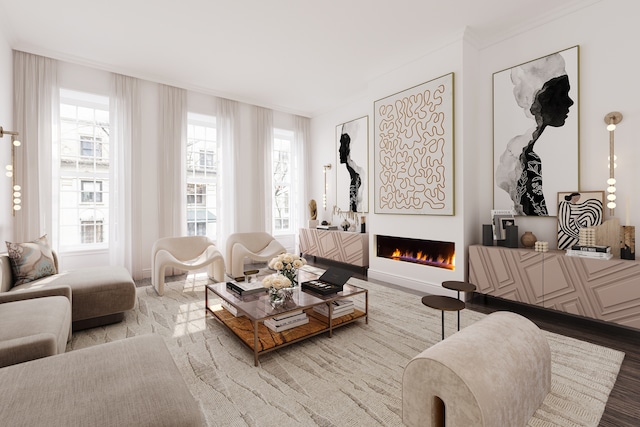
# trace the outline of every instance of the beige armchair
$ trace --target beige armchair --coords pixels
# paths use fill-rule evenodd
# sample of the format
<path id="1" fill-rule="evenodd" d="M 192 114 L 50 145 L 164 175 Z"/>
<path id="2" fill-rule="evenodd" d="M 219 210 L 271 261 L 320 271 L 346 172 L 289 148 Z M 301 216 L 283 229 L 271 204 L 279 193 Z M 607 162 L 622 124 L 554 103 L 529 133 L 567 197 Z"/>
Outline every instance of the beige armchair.
<path id="1" fill-rule="evenodd" d="M 152 251 L 152 284 L 158 294 L 162 296 L 164 294 L 165 276 L 165 268 L 172 267 L 189 271 L 197 270 L 207 267 L 207 271 L 209 278 L 218 282 L 224 281 L 224 260 L 222 254 L 208 237 L 204 236 L 184 236 L 182 237 L 169 237 L 160 239 L 155 242 Z"/>
<path id="2" fill-rule="evenodd" d="M 226 270 L 227 274 L 234 278 L 243 276 L 244 272 L 244 259 L 249 258 L 252 260 L 260 262 L 268 261 L 272 258 L 282 253 L 286 253 L 285 247 L 281 244 L 272 236 L 268 233 L 264 232 L 247 232 L 245 233 L 235 233 L 230 235 L 227 240 L 226 247 Z"/>

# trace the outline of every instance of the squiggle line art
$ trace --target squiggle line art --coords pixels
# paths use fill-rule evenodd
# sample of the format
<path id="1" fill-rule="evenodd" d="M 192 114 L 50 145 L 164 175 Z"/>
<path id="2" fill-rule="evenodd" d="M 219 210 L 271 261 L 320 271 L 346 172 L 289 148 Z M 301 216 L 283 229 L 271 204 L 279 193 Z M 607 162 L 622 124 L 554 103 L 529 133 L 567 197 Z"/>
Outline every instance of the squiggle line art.
<path id="1" fill-rule="evenodd" d="M 375 130 L 376 136 L 376 174 L 377 208 L 382 213 L 422 213 L 445 214 L 452 209 L 452 174 L 453 163 L 452 136 L 452 124 L 453 108 L 444 96 L 452 96 L 445 83 L 438 83 L 414 88 L 415 93 L 406 95 L 400 94 L 377 102 Z"/>

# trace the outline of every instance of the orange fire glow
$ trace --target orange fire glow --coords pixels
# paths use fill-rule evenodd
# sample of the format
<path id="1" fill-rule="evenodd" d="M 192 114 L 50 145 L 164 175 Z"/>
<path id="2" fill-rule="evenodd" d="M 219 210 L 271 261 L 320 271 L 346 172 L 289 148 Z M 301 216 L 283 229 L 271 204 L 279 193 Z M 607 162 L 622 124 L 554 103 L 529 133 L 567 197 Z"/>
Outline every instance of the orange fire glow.
<path id="1" fill-rule="evenodd" d="M 392 259 L 401 260 L 406 260 L 408 261 L 426 264 L 435 264 L 453 270 L 455 269 L 455 253 L 447 257 L 443 257 L 441 254 L 435 255 L 426 254 L 420 251 L 416 254 L 410 251 L 402 252 L 400 249 L 396 248 L 391 256 Z"/>

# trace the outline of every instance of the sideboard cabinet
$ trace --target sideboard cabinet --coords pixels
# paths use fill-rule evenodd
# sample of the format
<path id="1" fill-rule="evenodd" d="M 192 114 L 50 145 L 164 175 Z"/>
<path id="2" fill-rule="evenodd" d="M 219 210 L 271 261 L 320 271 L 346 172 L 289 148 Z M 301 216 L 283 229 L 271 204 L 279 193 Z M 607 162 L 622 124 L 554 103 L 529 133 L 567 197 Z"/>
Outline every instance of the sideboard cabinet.
<path id="1" fill-rule="evenodd" d="M 300 242 L 300 253 L 310 255 L 362 267 L 368 267 L 369 261 L 368 234 L 364 233 L 347 232 L 334 230 L 325 230 L 310 228 L 302 228 L 299 230 Z"/>
<path id="2" fill-rule="evenodd" d="M 615 323 L 640 330 L 640 261 L 614 259 L 606 260 L 566 256 L 564 251 L 537 252 L 531 249 L 520 249 L 491 246 L 471 245 L 469 249 L 469 281 L 477 286 L 477 292 L 591 318 Z"/>

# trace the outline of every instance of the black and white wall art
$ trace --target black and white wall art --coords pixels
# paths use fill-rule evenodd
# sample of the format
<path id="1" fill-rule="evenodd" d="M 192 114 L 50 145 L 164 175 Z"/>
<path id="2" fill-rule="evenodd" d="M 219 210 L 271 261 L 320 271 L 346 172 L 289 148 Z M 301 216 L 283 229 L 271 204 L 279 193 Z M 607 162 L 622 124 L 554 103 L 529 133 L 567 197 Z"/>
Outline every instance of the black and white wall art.
<path id="1" fill-rule="evenodd" d="M 558 231 L 558 249 L 569 249 L 574 245 L 578 244 L 579 240 L 579 229 L 599 225 L 603 222 L 604 191 L 600 191 L 580 192 L 576 191 L 574 192 L 557 192 L 557 201 L 558 211 L 557 215 Z"/>
<path id="2" fill-rule="evenodd" d="M 336 126 L 337 153 L 336 194 L 337 207 L 343 211 L 362 212 L 368 212 L 368 115 Z"/>
<path id="3" fill-rule="evenodd" d="M 555 197 L 561 188 L 578 188 L 579 164 L 578 160 L 579 140 L 578 102 L 579 46 L 573 47 L 493 74 L 494 184 L 494 209 L 513 209 L 516 215 L 537 216 L 557 216 Z"/>

